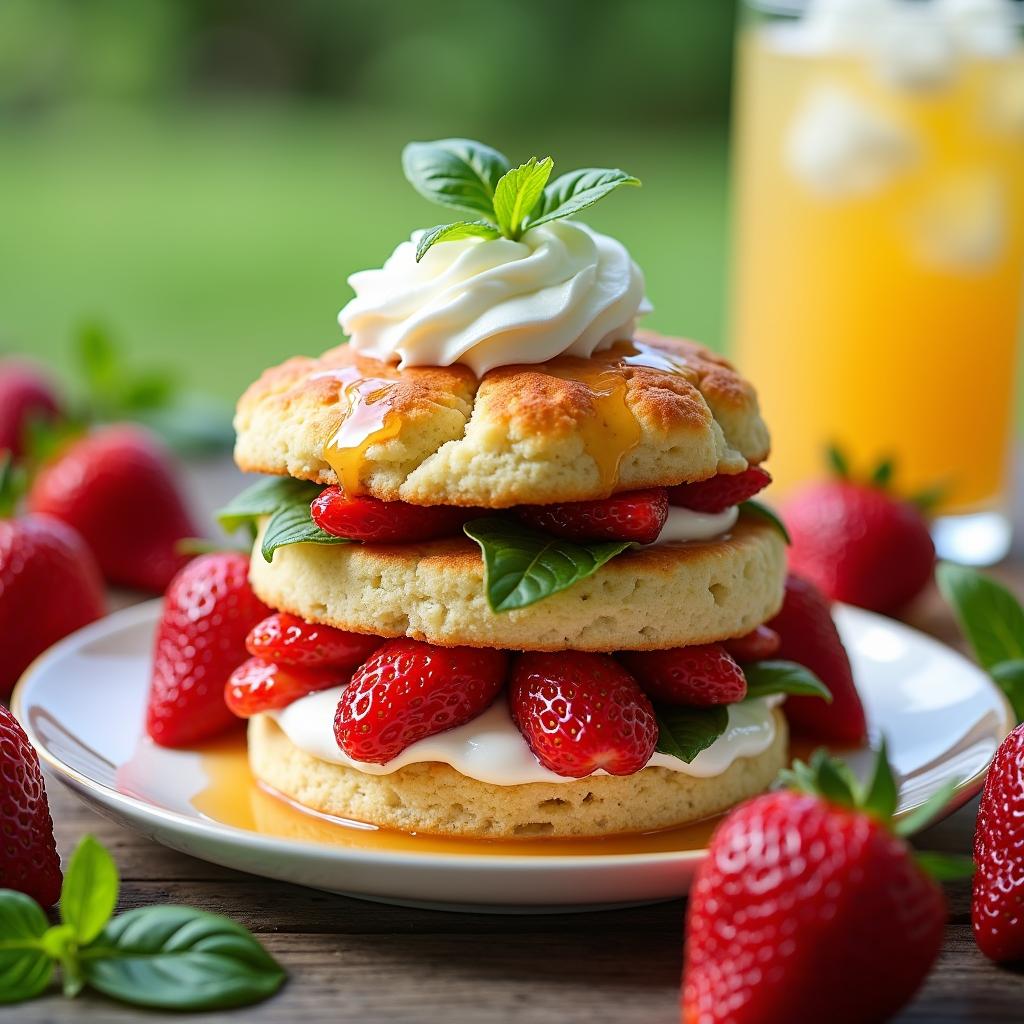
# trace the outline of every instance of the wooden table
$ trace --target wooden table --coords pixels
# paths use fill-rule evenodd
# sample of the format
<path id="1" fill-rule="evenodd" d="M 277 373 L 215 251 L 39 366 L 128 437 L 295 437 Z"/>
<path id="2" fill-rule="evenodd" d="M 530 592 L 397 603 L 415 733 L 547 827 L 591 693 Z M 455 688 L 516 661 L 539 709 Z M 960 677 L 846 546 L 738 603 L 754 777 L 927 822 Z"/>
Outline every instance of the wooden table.
<path id="1" fill-rule="evenodd" d="M 208 1021 L 228 1019 L 295 1024 L 326 1022 L 435 1024 L 662 1024 L 678 1020 L 684 901 L 617 911 L 539 916 L 472 915 L 405 909 L 321 893 L 220 868 L 171 851 L 104 820 L 51 778 L 48 785 L 59 847 L 65 857 L 84 832 L 93 832 L 112 850 L 123 875 L 120 909 L 157 903 L 185 903 L 234 918 L 253 930 L 288 970 L 291 980 L 275 998 L 261 1005 L 233 1013 L 166 1018 Z M 1016 1022 L 1024 1019 L 1024 977 L 989 963 L 974 946 L 969 925 L 969 884 L 949 885 L 950 921 L 942 956 L 917 999 L 896 1019 L 902 1022 Z M 86 993 L 72 1003 L 56 995 L 0 1013 L 0 1019 L 36 1024 L 85 1020 L 125 1022 L 143 1019 L 140 1012 Z M 922 848 L 953 852 L 969 851 L 977 802 L 973 802 L 917 839 Z M 232 469 L 210 465 L 192 473 L 193 493 L 204 508 L 214 507 L 239 486 Z M 932 593 L 917 606 L 910 621 L 951 641 L 957 637 L 942 603 Z M 1016 556 L 999 574 L 1024 594 L 1024 558 Z"/>

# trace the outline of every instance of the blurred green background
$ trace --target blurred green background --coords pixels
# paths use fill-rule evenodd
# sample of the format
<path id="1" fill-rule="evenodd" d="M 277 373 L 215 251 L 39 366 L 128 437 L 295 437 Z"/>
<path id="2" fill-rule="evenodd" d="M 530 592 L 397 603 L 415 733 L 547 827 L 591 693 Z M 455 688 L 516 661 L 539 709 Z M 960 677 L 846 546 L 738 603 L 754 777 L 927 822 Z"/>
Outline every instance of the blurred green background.
<path id="1" fill-rule="evenodd" d="M 190 386 L 232 399 L 264 365 L 297 352 L 316 353 L 342 339 L 334 317 L 349 296 L 347 274 L 379 263 L 410 230 L 437 222 L 439 211 L 417 196 L 402 178 L 398 156 L 405 141 L 455 135 L 483 138 L 516 159 L 550 153 L 563 171 L 581 165 L 620 166 L 644 179 L 644 189 L 619 194 L 593 211 L 592 224 L 622 237 L 645 270 L 655 311 L 649 325 L 721 344 L 725 266 L 726 131 L 734 8 L 729 0 L 384 0 L 237 0 L 3 0 L 0 4 L 0 349 L 39 356 L 66 376 L 75 325 L 87 319 L 108 323 L 134 360 L 170 366 Z"/>

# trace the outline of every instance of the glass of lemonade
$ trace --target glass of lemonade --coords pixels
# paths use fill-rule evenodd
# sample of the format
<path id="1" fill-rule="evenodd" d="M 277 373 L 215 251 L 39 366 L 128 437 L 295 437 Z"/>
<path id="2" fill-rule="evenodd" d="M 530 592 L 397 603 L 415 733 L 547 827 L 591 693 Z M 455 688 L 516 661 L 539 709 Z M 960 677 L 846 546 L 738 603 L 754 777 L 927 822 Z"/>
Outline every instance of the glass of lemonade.
<path id="1" fill-rule="evenodd" d="M 1024 46 L 1017 0 L 809 0 L 787 3 L 749 0 L 739 36 L 735 162 L 736 190 L 732 331 L 734 356 L 758 387 L 773 434 L 772 470 L 780 497 L 802 481 L 822 475 L 824 448 L 836 443 L 862 473 L 887 456 L 896 462 L 896 487 L 906 494 L 941 488 L 935 534 L 941 555 L 977 564 L 995 562 L 1009 549 L 1008 478 L 1013 433 L 1016 355 L 1024 279 Z"/>

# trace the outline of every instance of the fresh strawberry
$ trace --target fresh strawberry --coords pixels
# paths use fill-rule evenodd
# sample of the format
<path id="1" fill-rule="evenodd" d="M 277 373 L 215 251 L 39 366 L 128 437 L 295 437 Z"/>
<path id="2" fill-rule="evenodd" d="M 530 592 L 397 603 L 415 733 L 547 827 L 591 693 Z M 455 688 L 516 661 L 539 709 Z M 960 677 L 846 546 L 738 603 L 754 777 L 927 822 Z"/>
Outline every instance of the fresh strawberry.
<path id="1" fill-rule="evenodd" d="M 20 477 L 12 468 L 9 455 L 0 455 L 0 638 L 4 646 L 0 659 L 0 700 L 6 700 L 20 676 L 34 659 L 54 643 L 75 630 L 99 618 L 104 613 L 104 597 L 102 581 L 93 556 L 81 537 L 67 525 L 49 517 L 31 515 L 9 519 L 20 495 Z"/>
<path id="2" fill-rule="evenodd" d="M 978 812 L 974 846 L 974 858 L 977 868 L 973 886 L 972 923 L 976 942 L 985 955 L 998 962 L 1024 961 L 1024 725 L 1019 725 L 1003 741 L 988 772 Z"/>
<path id="3" fill-rule="evenodd" d="M 339 700 L 334 726 L 337 743 L 348 756 L 363 762 L 385 764 L 417 741 L 461 725 L 482 713 L 493 701 L 503 684 L 508 660 L 503 651 L 462 647 L 444 648 L 405 638 L 386 641 L 353 675 Z"/>
<path id="4" fill-rule="evenodd" d="M 30 896 L 45 907 L 55 904 L 60 896 L 62 878 L 48 803 L 38 757 L 21 726 L 8 709 L 0 705 L 0 833 L 3 837 L 0 847 L 0 888 L 14 889 Z"/>
<path id="5" fill-rule="evenodd" d="M 775 657 L 780 649 L 781 639 L 775 631 L 765 626 L 758 626 L 751 632 L 742 636 L 723 641 L 722 644 L 728 653 L 740 663 L 744 663 L 765 660 Z"/>
<path id="6" fill-rule="evenodd" d="M 271 611 L 253 594 L 248 582 L 248 559 L 240 553 L 215 553 L 194 558 L 172 581 L 165 596 L 163 612 L 156 637 L 146 725 L 149 736 L 162 746 L 177 747 L 195 743 L 222 732 L 236 721 L 224 701 L 224 686 L 233 670 L 246 658 L 245 638 L 252 627 Z"/>
<path id="7" fill-rule="evenodd" d="M 33 419 L 53 420 L 58 414 L 58 404 L 51 385 L 35 366 L 30 363 L 15 359 L 2 359 L 0 363 L 0 451 L 7 450 L 17 457 L 22 454 L 28 426 Z"/>
<path id="8" fill-rule="evenodd" d="M 814 582 L 828 597 L 882 613 L 894 613 L 917 596 L 931 580 L 935 562 L 935 551 L 926 520 L 918 506 L 895 496 L 885 489 L 892 469 L 886 462 L 875 474 L 871 483 L 861 483 L 845 478 L 813 484 L 791 497 L 781 509 L 792 540 L 788 563 L 794 572 Z"/>
<path id="9" fill-rule="evenodd" d="M 668 511 L 668 501 L 665 489 L 656 488 L 620 493 L 606 499 L 537 506 L 522 506 L 515 511 L 525 524 L 554 536 L 580 541 L 607 540 L 633 541 L 646 544 L 656 541 L 666 522 Z"/>
<path id="10" fill-rule="evenodd" d="M 512 716 L 533 753 L 546 768 L 562 776 L 582 778 L 601 768 L 612 775 L 631 775 L 641 770 L 652 755 L 658 738 L 658 726 L 651 703 L 632 676 L 610 656 L 584 652 L 566 651 L 558 653 L 524 653 L 517 658 L 511 674 L 508 697 Z"/>
<path id="11" fill-rule="evenodd" d="M 411 543 L 460 534 L 463 524 L 478 514 L 478 510 L 451 506 L 419 506 L 399 501 L 385 502 L 370 496 L 348 497 L 340 487 L 332 486 L 324 489 L 311 505 L 312 520 L 323 530 L 333 535 L 367 543 Z"/>
<path id="12" fill-rule="evenodd" d="M 889 776 L 883 786 L 859 788 L 842 767 L 817 754 L 810 766 L 797 764 L 789 775 L 801 792 L 781 791 L 758 797 L 737 807 L 714 832 L 706 858 L 698 867 L 689 897 L 682 997 L 682 1024 L 778 1024 L 804 1021 L 856 1024 L 886 1020 L 914 995 L 940 951 L 947 913 L 942 889 L 917 865 L 912 848 L 900 837 L 892 819 L 896 789 L 883 754 L 876 769 Z"/>
<path id="13" fill-rule="evenodd" d="M 768 472 L 759 466 L 752 466 L 738 474 L 719 474 L 704 481 L 680 484 L 668 490 L 669 501 L 672 505 L 706 513 L 718 513 L 749 499 L 767 487 L 772 478 Z"/>
<path id="14" fill-rule="evenodd" d="M 265 711 L 282 708 L 311 693 L 338 685 L 347 681 L 347 673 L 335 669 L 315 668 L 286 665 L 252 656 L 233 671 L 225 686 L 224 699 L 229 711 L 241 718 L 248 718 Z"/>
<path id="15" fill-rule="evenodd" d="M 29 509 L 60 519 L 77 529 L 94 553 L 104 575 L 109 583 L 160 593 L 189 558 L 176 552 L 177 541 L 197 534 L 178 488 L 167 453 L 151 434 L 136 426 L 117 425 L 103 428 L 70 443 L 38 475 L 29 493 Z"/>
<path id="16" fill-rule="evenodd" d="M 814 697 L 792 696 L 785 701 L 785 712 L 794 730 L 826 742 L 857 744 L 866 739 L 866 722 L 863 707 L 854 684 L 850 662 L 832 618 L 828 601 L 814 585 L 790 573 L 786 582 L 784 603 L 780 613 L 767 625 L 781 637 L 778 657 L 796 662 L 811 670 L 825 685 L 832 694 L 831 704 Z"/>
<path id="17" fill-rule="evenodd" d="M 673 705 L 710 706 L 736 703 L 746 696 L 747 686 L 743 671 L 721 644 L 708 644 L 653 651 L 621 652 L 619 659 L 633 675 L 646 694 L 654 701 Z"/>
<path id="18" fill-rule="evenodd" d="M 367 659 L 384 641 L 381 637 L 350 632 L 306 621 L 300 617 L 288 613 L 276 612 L 255 626 L 246 638 L 246 648 L 253 657 L 293 666 L 315 668 L 353 669 Z"/>

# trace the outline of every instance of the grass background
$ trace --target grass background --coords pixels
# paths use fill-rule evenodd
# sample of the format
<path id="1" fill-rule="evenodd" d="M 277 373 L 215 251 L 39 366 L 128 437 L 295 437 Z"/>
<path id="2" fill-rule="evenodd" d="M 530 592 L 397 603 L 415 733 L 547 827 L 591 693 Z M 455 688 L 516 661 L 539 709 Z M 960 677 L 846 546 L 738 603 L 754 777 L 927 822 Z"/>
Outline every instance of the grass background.
<path id="1" fill-rule="evenodd" d="M 399 155 L 405 140 L 442 134 L 410 119 L 322 107 L 263 104 L 259 107 L 220 105 L 139 114 L 85 109 L 27 125 L 0 125 L 0 196 L 7 196 L 0 235 L 0 348 L 36 356 L 69 376 L 68 354 L 75 325 L 85 318 L 108 323 L 134 360 L 169 366 L 191 386 L 231 399 L 266 365 L 295 353 L 316 353 L 342 339 L 334 317 L 351 293 L 344 278 L 354 270 L 378 265 L 412 228 L 436 223 L 444 213 L 415 194 L 402 178 Z M 727 167 L 724 128 L 709 127 L 680 133 L 648 128 L 609 137 L 593 127 L 567 131 L 562 127 L 511 131 L 491 139 L 514 158 L 552 153 L 560 170 L 586 165 L 619 165 L 643 179 L 644 188 L 617 193 L 592 211 L 591 224 L 624 239 L 645 272 L 655 310 L 646 323 L 719 345 L 723 340 Z"/>

